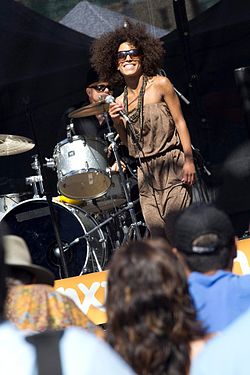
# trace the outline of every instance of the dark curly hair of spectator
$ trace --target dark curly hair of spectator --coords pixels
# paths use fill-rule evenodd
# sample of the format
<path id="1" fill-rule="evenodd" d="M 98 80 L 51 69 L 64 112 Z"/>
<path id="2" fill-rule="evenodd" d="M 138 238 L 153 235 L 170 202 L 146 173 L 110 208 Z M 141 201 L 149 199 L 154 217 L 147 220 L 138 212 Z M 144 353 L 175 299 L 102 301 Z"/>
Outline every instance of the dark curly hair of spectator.
<path id="1" fill-rule="evenodd" d="M 203 330 L 196 320 L 196 313 L 188 292 L 188 287 L 183 267 L 177 258 L 169 249 L 167 244 L 162 240 L 146 240 L 144 241 L 132 242 L 115 253 L 111 262 L 108 279 L 107 312 L 108 319 L 107 328 L 107 340 L 116 351 L 127 361 L 138 375 L 159 375 L 165 374 L 172 375 L 187 374 L 190 366 L 190 342 L 203 337 Z"/>
<path id="2" fill-rule="evenodd" d="M 101 80 L 108 81 L 115 86 L 124 84 L 123 78 L 117 69 L 117 52 L 120 44 L 127 42 L 132 44 L 142 52 L 142 69 L 144 74 L 148 76 L 153 76 L 157 74 L 160 67 L 162 58 L 164 54 L 164 49 L 160 40 L 150 35 L 143 24 L 126 21 L 124 26 L 118 28 L 111 32 L 105 33 L 98 39 L 94 41 L 91 47 L 91 64 L 98 74 Z"/>

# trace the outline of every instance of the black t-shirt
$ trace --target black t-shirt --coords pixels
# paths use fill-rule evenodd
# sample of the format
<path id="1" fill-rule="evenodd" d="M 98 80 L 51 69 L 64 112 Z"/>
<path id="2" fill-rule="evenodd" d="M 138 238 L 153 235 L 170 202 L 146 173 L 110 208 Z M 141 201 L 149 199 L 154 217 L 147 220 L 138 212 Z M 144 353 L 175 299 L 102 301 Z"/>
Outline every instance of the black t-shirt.
<path id="1" fill-rule="evenodd" d="M 100 124 L 96 116 L 88 116 L 90 117 L 85 117 L 74 119 L 72 120 L 74 127 L 75 134 L 78 135 L 83 136 L 87 138 L 101 138 L 102 140 L 106 140 L 105 136 L 108 132 L 108 126 L 106 122 L 105 120 L 104 122 Z"/>

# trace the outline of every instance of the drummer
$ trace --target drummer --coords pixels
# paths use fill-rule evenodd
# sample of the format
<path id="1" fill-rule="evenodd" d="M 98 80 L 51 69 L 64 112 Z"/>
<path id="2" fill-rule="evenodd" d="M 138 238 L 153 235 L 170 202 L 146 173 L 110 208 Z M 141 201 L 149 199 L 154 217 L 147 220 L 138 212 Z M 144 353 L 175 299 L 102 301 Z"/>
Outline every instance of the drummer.
<path id="1" fill-rule="evenodd" d="M 97 137 L 98 138 L 104 139 L 106 134 L 108 133 L 108 127 L 103 113 L 101 114 L 84 117 L 74 119 L 74 129 L 76 134 L 79 135 L 85 136 L 89 138 Z M 83 103 L 83 106 L 96 103 L 104 100 L 107 95 L 111 95 L 112 91 L 111 87 L 108 82 L 99 81 L 96 73 L 92 70 L 88 71 L 87 80 L 85 90 L 88 98 L 88 102 Z"/>
<path id="2" fill-rule="evenodd" d="M 109 133 L 108 125 L 105 118 L 103 113 L 86 117 L 74 118 L 74 130 L 75 134 L 89 138 L 96 138 L 105 139 L 105 135 Z M 88 102 L 83 103 L 83 106 L 91 104 L 97 103 L 104 100 L 107 95 L 112 95 L 112 88 L 108 82 L 100 81 L 95 71 L 91 69 L 87 75 L 87 80 L 85 88 L 88 99 Z M 112 171 L 118 172 L 118 167 L 113 155 L 110 147 L 107 147 L 107 154 L 108 162 L 110 166 Z M 121 162 L 122 167 L 124 172 L 126 168 L 125 164 Z M 114 131 L 112 127 L 112 120 L 110 119 L 111 130 Z M 71 107 L 70 112 L 73 111 Z"/>

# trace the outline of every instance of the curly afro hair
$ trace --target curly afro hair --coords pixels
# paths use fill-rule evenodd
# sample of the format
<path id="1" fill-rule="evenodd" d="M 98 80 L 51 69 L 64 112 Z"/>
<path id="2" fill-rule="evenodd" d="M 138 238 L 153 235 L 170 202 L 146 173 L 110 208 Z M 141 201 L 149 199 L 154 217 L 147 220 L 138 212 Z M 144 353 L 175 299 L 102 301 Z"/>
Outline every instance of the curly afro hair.
<path id="1" fill-rule="evenodd" d="M 126 21 L 123 26 L 118 28 L 111 32 L 105 33 L 98 39 L 94 41 L 91 47 L 91 64 L 98 74 L 101 80 L 108 81 L 115 86 L 124 84 L 124 79 L 117 69 L 117 52 L 120 45 L 125 42 L 131 43 L 142 52 L 142 68 L 145 75 L 150 76 L 156 75 L 161 64 L 161 61 L 164 54 L 164 49 L 160 40 L 150 35 L 143 24 Z"/>

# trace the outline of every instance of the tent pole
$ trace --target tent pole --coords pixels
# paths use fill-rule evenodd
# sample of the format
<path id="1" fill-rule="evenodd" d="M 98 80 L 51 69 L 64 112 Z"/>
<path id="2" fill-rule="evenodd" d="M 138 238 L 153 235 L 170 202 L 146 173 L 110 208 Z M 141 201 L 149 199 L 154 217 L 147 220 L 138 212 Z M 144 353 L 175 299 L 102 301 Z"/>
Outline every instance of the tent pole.
<path id="1" fill-rule="evenodd" d="M 198 86 L 198 75 L 195 71 L 195 65 L 193 61 L 190 44 L 190 38 L 189 25 L 187 15 L 185 0 L 173 0 L 173 4 L 176 26 L 179 37 L 182 44 L 186 70 L 188 85 L 190 92 L 191 103 L 190 107 L 192 112 L 192 116 L 194 120 L 196 129 L 195 135 L 196 139 L 195 141 L 199 144 L 203 144 L 203 138 L 201 132 L 201 127 L 208 129 L 206 117 L 201 103 Z"/>

